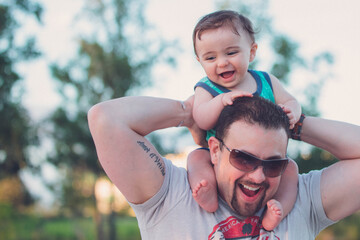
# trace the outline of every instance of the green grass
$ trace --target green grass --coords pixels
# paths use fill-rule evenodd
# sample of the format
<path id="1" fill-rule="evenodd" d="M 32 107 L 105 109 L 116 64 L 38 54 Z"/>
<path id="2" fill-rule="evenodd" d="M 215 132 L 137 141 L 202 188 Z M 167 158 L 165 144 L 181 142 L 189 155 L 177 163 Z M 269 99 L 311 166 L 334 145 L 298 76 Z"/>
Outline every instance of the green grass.
<path id="1" fill-rule="evenodd" d="M 126 237 L 127 240 L 139 240 L 141 239 L 139 229 L 138 227 L 136 218 L 129 218 L 125 219 L 121 220 L 123 221 L 118 221 L 116 222 L 117 236 L 121 236 Z M 118 239 L 122 239 L 124 238 L 120 238 Z"/>
<path id="2" fill-rule="evenodd" d="M 45 218 L 40 216 L 22 215 L 14 212 L 10 206 L 0 204 L 0 239 L 9 240 L 97 240 L 96 224 L 92 218 L 67 218 L 63 217 L 49 218 Z M 360 240 L 360 230 L 359 226 L 360 218 L 360 211 L 346 218 L 321 232 L 315 240 L 324 240 L 328 239 L 341 240 Z M 139 240 L 141 239 L 136 219 L 132 217 L 120 216 L 116 216 L 116 239 L 127 240 Z M 104 229 L 105 235 L 102 240 L 109 239 L 106 237 L 109 228 L 108 223 L 104 220 Z"/>
<path id="3" fill-rule="evenodd" d="M 43 223 L 41 227 L 39 228 L 39 232 L 41 232 L 41 239 L 60 239 L 58 240 L 65 239 L 73 240 L 80 239 L 95 239 L 95 232 L 94 225 L 91 219 L 67 219 L 55 219 L 49 220 Z"/>
<path id="4" fill-rule="evenodd" d="M 47 218 L 23 216 L 13 216 L 5 219 L 1 219 L 0 230 L 0 239 L 13 240 L 79 240 L 97 240 L 96 231 L 96 227 L 92 218 L 69 219 L 70 218 Z M 129 240 L 139 240 L 141 239 L 136 219 L 132 217 L 117 217 L 116 222 L 116 239 Z M 105 232 L 108 227 L 105 221 L 104 226 Z"/>

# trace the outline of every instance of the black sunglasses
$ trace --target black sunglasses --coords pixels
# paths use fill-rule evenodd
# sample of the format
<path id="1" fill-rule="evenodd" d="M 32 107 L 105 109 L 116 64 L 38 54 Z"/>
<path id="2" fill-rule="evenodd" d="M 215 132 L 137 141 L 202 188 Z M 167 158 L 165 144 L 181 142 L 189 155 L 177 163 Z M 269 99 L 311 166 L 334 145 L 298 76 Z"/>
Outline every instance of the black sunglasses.
<path id="1" fill-rule="evenodd" d="M 229 149 L 221 139 L 217 138 L 225 147 L 230 153 L 229 157 L 229 161 L 231 165 L 240 170 L 245 172 L 249 172 L 254 171 L 257 167 L 262 166 L 263 168 L 263 172 L 266 177 L 277 177 L 281 175 L 285 169 L 289 161 L 287 157 L 283 159 L 274 159 L 264 160 L 250 154 L 237 149 Z"/>

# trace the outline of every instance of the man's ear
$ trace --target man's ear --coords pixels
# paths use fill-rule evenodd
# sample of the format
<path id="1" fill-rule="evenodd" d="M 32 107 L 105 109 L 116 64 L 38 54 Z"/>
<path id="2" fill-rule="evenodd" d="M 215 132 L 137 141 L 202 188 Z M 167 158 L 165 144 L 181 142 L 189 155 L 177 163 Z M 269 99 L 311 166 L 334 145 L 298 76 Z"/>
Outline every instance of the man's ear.
<path id="1" fill-rule="evenodd" d="M 250 54 L 249 62 L 251 62 L 255 59 L 256 55 L 257 47 L 258 49 L 258 44 L 254 42 L 251 47 Z"/>
<path id="2" fill-rule="evenodd" d="M 208 143 L 211 157 L 211 161 L 213 165 L 216 165 L 219 161 L 221 149 L 220 151 L 220 144 L 219 140 L 212 136 L 212 137 L 209 138 Z"/>

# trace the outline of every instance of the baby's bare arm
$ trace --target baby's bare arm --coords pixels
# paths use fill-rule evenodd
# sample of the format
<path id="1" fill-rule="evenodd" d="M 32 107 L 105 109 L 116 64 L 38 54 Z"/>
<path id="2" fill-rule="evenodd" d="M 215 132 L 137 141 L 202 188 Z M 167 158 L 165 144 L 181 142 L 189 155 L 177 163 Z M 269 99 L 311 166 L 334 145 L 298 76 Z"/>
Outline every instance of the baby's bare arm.
<path id="1" fill-rule="evenodd" d="M 297 123 L 300 118 L 302 112 L 301 107 L 301 106 L 295 97 L 294 97 L 285 89 L 277 78 L 272 75 L 270 75 L 271 80 L 273 88 L 275 100 L 276 104 L 280 105 L 283 109 L 289 118 L 290 122 L 290 126 L 291 130 L 294 126 L 296 122 Z"/>
<path id="2" fill-rule="evenodd" d="M 299 103 L 295 100 L 289 100 L 283 104 L 279 104 L 283 110 L 287 115 L 289 119 L 290 127 L 290 129 L 293 129 L 296 123 L 299 121 L 301 113 L 301 108 Z"/>
<path id="3" fill-rule="evenodd" d="M 214 127 L 222 110 L 223 110 L 224 106 L 231 105 L 234 99 L 238 97 L 248 96 L 252 96 L 252 94 L 246 92 L 240 91 L 234 91 L 226 93 L 221 94 L 213 98 L 210 93 L 208 93 L 204 88 L 198 87 L 195 91 L 195 98 L 194 102 L 193 115 L 194 119 L 197 124 L 201 129 L 208 130 Z"/>
<path id="4" fill-rule="evenodd" d="M 277 192 L 274 198 L 280 202 L 283 208 L 284 213 L 283 216 L 284 217 L 290 212 L 294 205 L 296 200 L 297 195 L 298 173 L 298 168 L 296 163 L 291 158 L 289 162 L 289 163 L 283 174 L 282 173 L 280 184 Z"/>

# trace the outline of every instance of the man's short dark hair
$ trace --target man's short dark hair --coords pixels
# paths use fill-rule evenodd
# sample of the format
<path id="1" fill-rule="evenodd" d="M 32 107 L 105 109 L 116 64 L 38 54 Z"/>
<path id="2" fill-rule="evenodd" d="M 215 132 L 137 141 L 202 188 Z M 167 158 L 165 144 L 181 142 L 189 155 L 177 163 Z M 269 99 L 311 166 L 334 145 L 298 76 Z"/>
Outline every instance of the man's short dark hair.
<path id="1" fill-rule="evenodd" d="M 216 138 L 223 139 L 228 134 L 228 130 L 232 124 L 237 121 L 243 121 L 250 124 L 256 124 L 265 128 L 266 129 L 279 129 L 283 128 L 286 132 L 288 137 L 290 136 L 289 124 L 289 120 L 286 114 L 282 109 L 282 108 L 268 100 L 261 97 L 254 96 L 252 97 L 240 97 L 235 100 L 232 105 L 229 105 L 224 108 L 220 115 L 217 123 L 215 127 L 216 133 Z"/>

